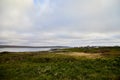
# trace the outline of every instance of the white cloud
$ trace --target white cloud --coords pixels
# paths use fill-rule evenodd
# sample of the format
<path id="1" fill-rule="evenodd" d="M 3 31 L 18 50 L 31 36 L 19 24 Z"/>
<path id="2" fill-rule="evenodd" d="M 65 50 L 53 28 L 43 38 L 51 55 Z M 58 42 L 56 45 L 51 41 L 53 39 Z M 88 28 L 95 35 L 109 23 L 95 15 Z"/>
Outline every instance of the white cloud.
<path id="1" fill-rule="evenodd" d="M 98 43 L 100 43 L 99 45 L 103 42 L 102 46 L 103 45 L 113 45 L 117 44 L 120 45 L 120 36 L 119 38 L 120 32 L 120 14 L 119 5 L 120 1 L 118 0 L 63 0 L 58 0 L 60 1 L 52 0 L 46 0 L 43 2 L 41 4 L 39 0 L 38 1 L 39 3 L 34 4 L 34 0 L 1 0 L 0 3 L 0 43 L 9 44 L 38 45 L 68 45 L 73 46 L 78 45 L 76 46 L 83 45 L 93 45 L 91 44 L 98 45 Z"/>
<path id="2" fill-rule="evenodd" d="M 2 0 L 1 2 L 0 0 L 0 5 L 2 5 L 0 9 L 1 10 L 0 15 L 0 23 L 1 29 L 7 29 L 5 28 L 12 29 L 16 29 L 19 28 L 17 29 L 21 28 L 24 29 L 22 28 L 27 28 L 32 26 L 32 24 L 30 18 L 28 14 L 29 10 L 32 8 L 33 4 L 32 0 Z"/>

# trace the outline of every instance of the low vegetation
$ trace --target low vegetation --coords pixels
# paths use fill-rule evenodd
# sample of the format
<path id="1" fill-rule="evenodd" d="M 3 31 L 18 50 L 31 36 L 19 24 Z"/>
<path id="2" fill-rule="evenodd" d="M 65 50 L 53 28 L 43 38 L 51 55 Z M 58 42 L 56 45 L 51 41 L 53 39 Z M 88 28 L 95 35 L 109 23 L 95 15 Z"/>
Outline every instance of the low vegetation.
<path id="1" fill-rule="evenodd" d="M 70 52 L 78 52 L 91 53 L 91 54 L 94 53 L 100 53 L 105 56 L 105 55 L 109 56 L 107 55 L 112 56 L 119 56 L 120 54 L 120 47 L 119 46 L 109 47 L 91 47 L 87 46 L 89 47 L 77 47 L 73 48 L 63 49 L 63 51 Z"/>
<path id="2" fill-rule="evenodd" d="M 99 55 L 103 57 L 89 58 L 85 56 L 74 56 L 70 55 L 75 53 L 74 52 L 81 54 L 82 51 L 77 48 L 72 49 L 72 48 L 70 49 L 65 49 L 68 51 L 64 52 L 66 50 L 64 50 L 60 52 L 20 52 L 4 52 L 0 54 L 0 80 L 120 80 L 120 56 L 117 54 L 120 54 L 120 49 L 115 49 L 107 48 L 107 52 L 104 52 L 104 53 L 109 55 L 106 55 L 101 54 Z M 90 50 L 89 52 L 92 55 L 94 50 Z M 94 53 L 98 54 L 101 52 Z M 108 52 L 109 50 L 110 54 L 108 54 Z M 113 54 L 115 51 L 115 55 Z M 84 54 L 87 54 L 88 52 L 87 50 L 87 53 Z"/>

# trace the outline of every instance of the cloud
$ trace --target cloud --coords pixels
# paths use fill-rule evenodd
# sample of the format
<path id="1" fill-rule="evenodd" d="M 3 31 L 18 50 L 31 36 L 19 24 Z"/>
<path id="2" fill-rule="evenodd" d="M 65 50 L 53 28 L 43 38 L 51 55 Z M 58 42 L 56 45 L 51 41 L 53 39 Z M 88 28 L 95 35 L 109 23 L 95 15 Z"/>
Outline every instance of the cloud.
<path id="1" fill-rule="evenodd" d="M 54 0 L 5 0 L 1 0 L 0 3 L 0 44 L 7 44 L 28 45 L 66 45 L 71 46 L 92 45 L 120 45 L 120 17 L 120 12 L 119 5 L 120 1 L 118 0 L 66 0 L 65 1 L 61 0 L 58 1 Z"/>
<path id="2" fill-rule="evenodd" d="M 0 22 L 1 30 L 7 29 L 6 28 L 11 30 L 12 28 L 12 30 L 15 29 L 15 30 L 18 29 L 22 29 L 27 28 L 32 26 L 32 24 L 29 16 L 28 13 L 29 12 L 32 5 L 32 0 L 23 0 L 25 1 L 19 0 L 1 0 L 0 3 L 0 5 L 2 5 L 0 9 L 1 13 L 0 11 Z"/>

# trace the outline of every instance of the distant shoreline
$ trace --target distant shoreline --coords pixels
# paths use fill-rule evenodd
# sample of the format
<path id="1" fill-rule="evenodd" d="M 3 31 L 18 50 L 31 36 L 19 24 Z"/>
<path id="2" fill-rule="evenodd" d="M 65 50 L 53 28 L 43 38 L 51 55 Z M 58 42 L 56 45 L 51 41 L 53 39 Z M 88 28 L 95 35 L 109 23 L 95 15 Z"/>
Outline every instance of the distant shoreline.
<path id="1" fill-rule="evenodd" d="M 42 48 L 44 47 L 34 48 L 36 47 L 32 48 L 32 47 L 27 48 L 23 47 L 25 48 L 21 47 L 23 48 L 18 47 L 12 48 L 13 47 L 7 48 L 0 48 L 0 52 L 44 52 L 42 51 L 49 52 L 54 52 L 52 53 L 57 52 L 57 53 L 60 52 L 65 52 L 63 53 L 68 52 L 76 52 L 91 53 L 101 53 L 107 55 L 120 55 L 120 47 L 118 46 L 111 47 L 113 46 L 105 47 L 91 47 L 87 46 L 89 47 L 77 47 L 65 48 L 61 47 L 63 48 L 59 47 L 56 47 L 52 48 L 54 47 L 48 48 L 49 47 Z"/>
<path id="2" fill-rule="evenodd" d="M 68 46 L 24 46 L 12 45 L 0 45 L 0 48 L 71 48 Z"/>

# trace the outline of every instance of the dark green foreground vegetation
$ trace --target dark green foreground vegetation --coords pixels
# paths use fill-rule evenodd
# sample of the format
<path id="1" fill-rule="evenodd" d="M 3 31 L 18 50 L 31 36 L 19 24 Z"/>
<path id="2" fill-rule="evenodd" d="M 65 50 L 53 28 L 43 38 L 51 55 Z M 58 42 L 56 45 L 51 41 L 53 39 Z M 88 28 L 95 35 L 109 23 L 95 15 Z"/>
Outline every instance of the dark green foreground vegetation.
<path id="1" fill-rule="evenodd" d="M 118 54 L 115 56 L 110 56 L 111 54 L 106 56 L 102 55 L 104 57 L 100 58 L 96 58 L 92 59 L 83 57 L 74 57 L 65 55 L 57 54 L 55 53 L 57 52 L 39 52 L 15 53 L 11 53 L 5 52 L 0 54 L 0 80 L 120 80 L 120 57 Z M 67 52 L 66 53 L 67 55 Z"/>

